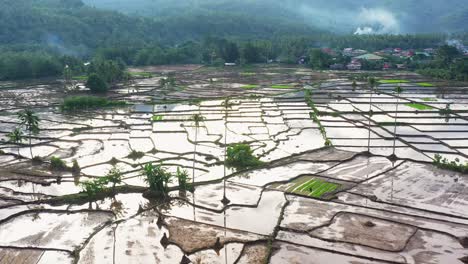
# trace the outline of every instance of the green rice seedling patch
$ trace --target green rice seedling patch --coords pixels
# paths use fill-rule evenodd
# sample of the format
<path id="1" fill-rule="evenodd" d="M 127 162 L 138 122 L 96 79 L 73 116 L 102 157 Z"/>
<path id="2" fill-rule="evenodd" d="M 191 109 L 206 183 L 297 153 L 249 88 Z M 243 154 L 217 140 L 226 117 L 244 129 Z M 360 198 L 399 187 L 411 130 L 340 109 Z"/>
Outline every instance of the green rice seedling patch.
<path id="1" fill-rule="evenodd" d="M 161 115 L 156 115 L 152 117 L 151 120 L 155 122 L 162 121 L 163 120 L 163 116 Z"/>
<path id="2" fill-rule="evenodd" d="M 406 106 L 417 109 L 418 110 L 431 110 L 435 108 L 432 107 L 427 105 L 415 103 L 409 103 L 404 105 L 406 105 Z"/>
<path id="3" fill-rule="evenodd" d="M 299 194 L 308 196 L 316 198 L 320 198 L 327 194 L 333 192 L 341 186 L 339 184 L 328 182 L 324 180 L 313 178 L 311 179 L 306 177 L 298 179 L 296 183 L 292 186 L 286 190 L 287 192 Z"/>
<path id="4" fill-rule="evenodd" d="M 254 89 L 260 87 L 259 85 L 251 84 L 247 84 L 249 85 L 245 85 L 240 88 L 247 89 Z"/>
<path id="5" fill-rule="evenodd" d="M 253 72 L 241 72 L 240 75 L 243 76 L 254 76 L 257 74 Z"/>
<path id="6" fill-rule="evenodd" d="M 72 79 L 75 80 L 82 81 L 86 81 L 88 78 L 89 77 L 85 75 L 81 75 L 79 76 L 73 76 Z"/>
<path id="7" fill-rule="evenodd" d="M 421 83 L 416 83 L 416 85 L 423 87 L 433 87 L 435 86 L 431 83 L 425 82 L 419 82 Z"/>
<path id="8" fill-rule="evenodd" d="M 427 97 L 429 98 L 423 98 L 422 100 L 426 102 L 434 102 L 439 101 L 435 98 L 431 98 Z"/>
<path id="9" fill-rule="evenodd" d="M 386 79 L 382 80 L 377 81 L 381 84 L 393 84 L 404 83 L 408 83 L 410 82 L 406 80 L 394 79 Z"/>

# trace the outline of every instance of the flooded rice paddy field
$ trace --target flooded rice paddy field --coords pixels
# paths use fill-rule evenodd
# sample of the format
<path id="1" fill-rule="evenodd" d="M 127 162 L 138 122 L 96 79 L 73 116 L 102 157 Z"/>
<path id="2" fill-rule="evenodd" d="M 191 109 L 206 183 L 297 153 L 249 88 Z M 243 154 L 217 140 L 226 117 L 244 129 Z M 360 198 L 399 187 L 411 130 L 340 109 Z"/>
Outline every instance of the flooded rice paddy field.
<path id="1" fill-rule="evenodd" d="M 396 84 L 380 84 L 374 93 L 361 81 L 354 88 L 350 77 L 357 73 L 317 72 L 297 67 L 263 66 L 246 70 L 206 68 L 191 66 L 143 68 L 154 73 L 153 77 L 118 86 L 108 97 L 129 102 L 129 107 L 62 112 L 58 108 L 64 95 L 60 81 L 52 80 L 0 83 L 0 209 L 0 263 L 333 263 L 468 263 L 468 177 L 460 173 L 439 169 L 431 164 L 435 154 L 464 162 L 468 160 L 468 88 L 461 84 L 439 82 L 409 73 L 376 73 L 379 79 L 401 79 L 402 94 L 394 92 Z M 142 176 L 141 166 L 148 163 L 161 163 L 174 173 L 179 166 L 194 176 L 195 192 L 186 194 L 173 190 L 169 202 L 147 199 L 141 194 L 148 188 Z M 48 160 L 55 155 L 70 164 L 76 159 L 82 169 L 79 174 L 49 171 L 47 163 L 32 163 L 28 144 L 14 145 L 7 142 L 6 134 L 19 125 L 15 113 L 29 106 L 39 113 L 41 132 L 32 139 L 32 154 Z M 60 199 L 81 192 L 80 182 L 104 176 L 115 165 L 124 172 L 123 186 L 117 195 L 91 202 Z M 248 142 L 265 165 L 257 169 L 240 171 L 224 167 L 225 145 Z M 310 90 L 311 98 L 319 112 L 320 125 L 312 120 L 305 90 Z M 172 87 L 161 87 L 158 81 L 173 71 L 177 84 Z M 205 118 L 198 127 L 189 118 L 198 113 Z M 321 125 L 334 147 L 326 147 Z M 222 103 L 227 96 L 232 106 L 226 108 Z M 137 158 L 129 154 L 135 151 L 143 153 Z"/>

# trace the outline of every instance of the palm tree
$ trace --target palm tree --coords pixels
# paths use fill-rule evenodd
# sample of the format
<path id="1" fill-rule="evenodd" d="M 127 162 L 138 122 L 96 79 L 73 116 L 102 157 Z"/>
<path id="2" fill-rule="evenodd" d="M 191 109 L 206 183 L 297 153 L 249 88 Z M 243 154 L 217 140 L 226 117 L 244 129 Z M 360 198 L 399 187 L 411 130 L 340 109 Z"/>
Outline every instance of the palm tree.
<path id="1" fill-rule="evenodd" d="M 370 100 L 369 105 L 369 113 L 368 132 L 368 153 L 370 153 L 370 148 L 371 126 L 371 119 L 373 114 L 372 107 L 372 99 L 375 87 L 376 87 L 377 83 L 376 79 L 374 77 L 370 77 L 368 80 L 368 84 L 371 90 Z"/>
<path id="2" fill-rule="evenodd" d="M 19 144 L 24 140 L 24 136 L 22 130 L 19 128 L 15 128 L 13 131 L 7 134 L 8 140 L 10 142 L 15 144 Z M 20 156 L 20 146 L 17 147 L 18 156 Z"/>
<path id="3" fill-rule="evenodd" d="M 195 114 L 191 116 L 191 121 L 194 122 L 195 128 L 195 140 L 193 158 L 193 170 L 192 183 L 194 183 L 195 177 L 195 172 L 196 154 L 197 149 L 198 133 L 198 129 L 200 125 L 200 124 L 205 118 L 200 114 Z"/>
<path id="4" fill-rule="evenodd" d="M 395 89 L 395 93 L 398 95 L 397 98 L 396 109 L 395 113 L 394 130 L 394 134 L 393 151 L 393 155 L 391 156 L 395 157 L 396 139 L 396 135 L 397 119 L 398 111 L 399 101 L 399 97 L 403 90 L 399 84 Z"/>
<path id="5" fill-rule="evenodd" d="M 225 123 L 224 142 L 224 178 L 223 185 L 224 183 L 223 190 L 223 197 L 222 202 L 223 204 L 227 204 L 230 202 L 228 198 L 226 196 L 226 160 L 227 140 L 227 128 L 228 116 L 229 114 L 228 109 L 232 108 L 232 104 L 233 105 L 227 97 L 222 104 L 223 108 L 224 106 L 225 116 Z"/>
<path id="6" fill-rule="evenodd" d="M 40 130 L 39 125 L 40 120 L 38 116 L 36 115 L 34 111 L 28 109 L 18 113 L 18 117 L 22 126 L 24 126 L 26 131 L 28 131 L 29 144 L 30 150 L 31 158 L 33 158 L 32 147 L 32 142 L 31 144 L 32 139 L 32 135 L 36 135 L 38 134 Z"/>
<path id="7" fill-rule="evenodd" d="M 352 90 L 355 91 L 356 90 L 357 84 L 355 80 L 353 80 L 352 85 Z"/>

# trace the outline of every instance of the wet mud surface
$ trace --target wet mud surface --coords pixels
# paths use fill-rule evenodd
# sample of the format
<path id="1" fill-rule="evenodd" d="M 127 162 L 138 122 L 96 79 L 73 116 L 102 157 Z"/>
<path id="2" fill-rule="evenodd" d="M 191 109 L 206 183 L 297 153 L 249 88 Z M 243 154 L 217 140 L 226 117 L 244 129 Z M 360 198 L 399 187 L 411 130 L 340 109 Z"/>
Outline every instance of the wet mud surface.
<path id="1" fill-rule="evenodd" d="M 380 73 L 379 78 L 409 80 L 402 85 L 403 93 L 395 94 L 393 85 L 380 85 L 374 93 L 362 81 L 353 89 L 350 73 L 316 72 L 300 67 L 272 66 L 254 67 L 247 72 L 237 68 L 217 69 L 188 65 L 173 67 L 154 67 L 130 70 L 152 72 L 154 77 L 136 80 L 127 86 L 121 85 L 108 94 L 110 98 L 128 101 L 129 106 L 118 108 L 89 109 L 63 113 L 58 107 L 65 95 L 60 80 L 43 80 L 0 84 L 0 263 L 79 263 L 83 264 L 100 263 L 343 263 L 461 263 L 467 257 L 468 215 L 467 175 L 437 168 L 431 164 L 435 154 L 464 162 L 468 160 L 468 88 L 463 85 L 439 82 L 409 73 Z M 195 185 L 195 192 L 179 193 L 176 180 L 170 184 L 169 200 L 144 199 L 147 184 L 142 176 L 141 166 L 148 163 L 163 164 L 171 173 L 180 168 L 187 170 Z M 117 188 L 116 196 L 107 195 L 94 201 L 67 199 L 83 191 L 79 183 L 104 176 L 115 165 L 123 172 L 123 182 Z M 247 142 L 265 164 L 261 168 L 239 171 L 223 166 L 226 145 Z M 26 107 L 32 108 L 41 119 L 41 131 L 28 142 L 13 144 L 8 142 L 7 134 L 20 124 L 15 115 Z M 48 162 L 51 157 L 59 157 L 70 166 L 75 159 L 81 167 L 81 173 L 51 171 Z M 313 111 L 305 99 L 305 90 L 309 90 L 319 114 L 320 124 L 312 120 L 309 113 Z M 158 82 L 172 71 L 177 81 L 174 87 L 161 86 Z M 195 113 L 205 117 L 198 127 L 189 119 Z M 432 107 L 426 111 L 409 107 L 409 103 L 419 103 Z M 325 139 L 321 130 L 325 130 L 334 147 L 324 147 Z M 37 164 L 31 161 L 31 152 L 46 162 Z M 424 81 L 433 83 L 435 87 L 418 87 Z M 230 108 L 222 105 L 225 98 L 230 98 Z M 442 111 L 449 105 L 451 113 Z M 131 156 L 135 152 L 141 153 L 137 158 Z"/>

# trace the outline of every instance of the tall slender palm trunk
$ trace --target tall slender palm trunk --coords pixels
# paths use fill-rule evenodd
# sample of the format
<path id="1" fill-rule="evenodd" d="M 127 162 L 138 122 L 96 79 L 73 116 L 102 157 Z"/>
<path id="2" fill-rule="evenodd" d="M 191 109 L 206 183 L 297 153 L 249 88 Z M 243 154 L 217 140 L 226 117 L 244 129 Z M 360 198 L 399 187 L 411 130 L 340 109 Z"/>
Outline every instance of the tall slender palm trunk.
<path id="1" fill-rule="evenodd" d="M 198 125 L 196 125 L 195 132 L 195 142 L 194 146 L 193 161 L 193 168 L 192 183 L 195 183 L 195 171 L 196 157 L 197 149 L 198 133 Z"/>
<path id="2" fill-rule="evenodd" d="M 393 150 L 393 156 L 395 156 L 396 146 L 396 142 L 397 122 L 398 111 L 399 101 L 399 97 L 397 97 L 396 111 L 395 114 L 394 129 L 394 133 Z"/>
<path id="3" fill-rule="evenodd" d="M 29 144 L 31 159 L 35 158 L 33 157 L 32 146 L 32 137 L 31 139 L 32 135 L 30 131 L 29 134 Z"/>
<path id="4" fill-rule="evenodd" d="M 368 130 L 368 153 L 370 153 L 370 149 L 371 135 L 371 127 L 372 111 L 372 102 L 373 94 L 373 90 L 372 88 L 370 99 L 369 109 L 369 113 Z"/>

